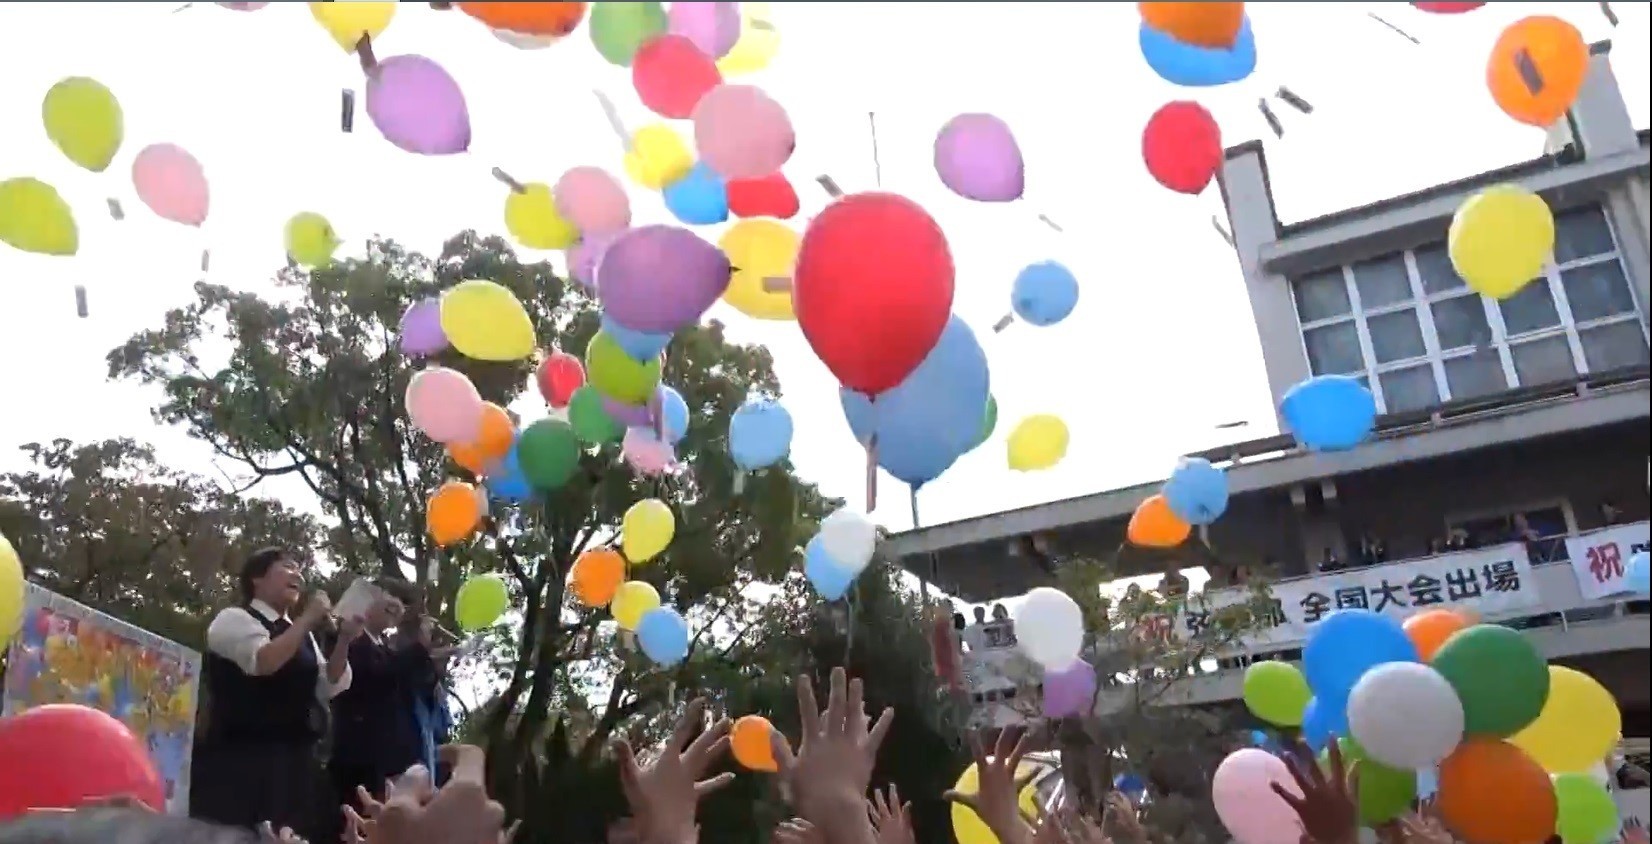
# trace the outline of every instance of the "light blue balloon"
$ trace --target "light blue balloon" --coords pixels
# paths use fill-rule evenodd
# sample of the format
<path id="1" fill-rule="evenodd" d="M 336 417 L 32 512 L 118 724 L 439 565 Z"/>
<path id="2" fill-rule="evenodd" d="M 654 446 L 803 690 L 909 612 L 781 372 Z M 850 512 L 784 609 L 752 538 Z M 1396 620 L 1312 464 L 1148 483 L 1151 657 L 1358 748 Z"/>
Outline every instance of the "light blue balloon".
<path id="1" fill-rule="evenodd" d="M 1280 410 L 1287 427 L 1301 446 L 1315 451 L 1336 451 L 1352 449 L 1368 438 L 1374 430 L 1377 412 L 1375 401 L 1370 391 L 1355 378 L 1343 375 L 1322 375 L 1311 378 L 1292 387 L 1281 401 Z"/>
<path id="2" fill-rule="evenodd" d="M 1419 798 L 1426 798 L 1434 795 L 1438 789 L 1438 771 L 1434 768 L 1417 769 L 1417 780 L 1416 793 Z"/>
<path id="3" fill-rule="evenodd" d="M 667 346 L 671 338 L 670 333 L 653 334 L 629 329 L 603 313 L 601 320 L 602 330 L 607 334 L 634 360 L 645 362 L 654 358 Z"/>
<path id="4" fill-rule="evenodd" d="M 1133 773 L 1126 772 L 1116 776 L 1113 784 L 1116 791 L 1132 797 L 1146 791 L 1146 784 L 1141 778 Z"/>
<path id="5" fill-rule="evenodd" d="M 1225 471 L 1212 465 L 1207 459 L 1196 457 L 1183 457 L 1163 487 L 1162 493 L 1169 508 L 1181 520 L 1192 525 L 1207 525 L 1216 521 L 1225 511 L 1229 497 L 1228 483 Z"/>
<path id="6" fill-rule="evenodd" d="M 533 495 L 533 488 L 525 476 L 520 465 L 517 447 L 514 443 L 506 455 L 489 468 L 484 486 L 492 497 L 511 503 L 518 503 L 530 499 Z"/>
<path id="7" fill-rule="evenodd" d="M 689 647 L 689 633 L 686 621 L 675 609 L 662 606 L 650 610 L 639 620 L 636 632 L 638 642 L 644 654 L 657 664 L 664 666 L 674 665 L 686 658 Z"/>
<path id="8" fill-rule="evenodd" d="M 731 418 L 729 430 L 729 449 L 736 466 L 742 471 L 754 471 L 777 463 L 788 455 L 793 433 L 793 422 L 787 410 L 778 403 L 766 400 L 751 400 L 742 405 Z"/>
<path id="9" fill-rule="evenodd" d="M 1646 597 L 1652 590 L 1652 558 L 1647 551 L 1641 551 L 1632 555 L 1625 572 L 1625 585 L 1629 591 L 1642 597 Z"/>
<path id="10" fill-rule="evenodd" d="M 854 438 L 863 444 L 875 435 L 878 465 L 915 489 L 938 477 L 975 444 L 991 387 L 986 357 L 969 326 L 953 315 L 929 355 L 904 381 L 878 396 L 876 402 L 855 391 L 840 387 L 840 399 Z"/>
<path id="11" fill-rule="evenodd" d="M 804 572 L 806 577 L 823 599 L 833 601 L 842 598 L 856 575 L 833 559 L 825 549 L 821 538 L 817 535 L 808 542 L 805 549 L 805 559 Z"/>
<path id="12" fill-rule="evenodd" d="M 1053 325 L 1065 319 L 1075 307 L 1079 296 L 1078 283 L 1072 273 L 1060 263 L 1046 261 L 1029 265 L 1020 271 L 1015 280 L 1012 292 L 1012 305 L 1014 312 L 1021 320 L 1040 327 Z"/>
<path id="13" fill-rule="evenodd" d="M 1247 15 L 1242 21 L 1234 44 L 1230 49 L 1208 48 L 1185 44 L 1143 23 L 1140 29 L 1140 50 L 1149 67 L 1168 83 L 1185 87 L 1206 87 L 1223 85 L 1243 80 L 1254 72 L 1257 64 L 1257 50 L 1250 22 Z"/>
<path id="14" fill-rule="evenodd" d="M 1418 651 L 1396 619 L 1367 609 L 1346 609 L 1334 612 L 1318 623 L 1308 636 L 1303 652 L 1303 671 L 1310 687 L 1318 698 L 1345 701 L 1360 678 L 1373 667 L 1390 662 L 1421 662 Z"/>
<path id="15" fill-rule="evenodd" d="M 667 208 L 680 222 L 689 225 L 713 225 L 728 220 L 729 210 L 726 183 L 719 175 L 704 163 L 697 163 L 683 177 L 664 188 L 663 198 Z"/>
<path id="16" fill-rule="evenodd" d="M 686 401 L 680 393 L 673 388 L 662 385 L 658 391 L 660 413 L 663 418 L 663 427 L 667 438 L 672 445 L 680 442 L 686 434 L 690 421 L 690 413 Z"/>
<path id="17" fill-rule="evenodd" d="M 1330 698 L 1322 699 L 1317 696 L 1309 699 L 1303 714 L 1302 737 L 1316 754 L 1324 749 L 1333 738 L 1347 735 L 1349 731 L 1345 698 Z"/>

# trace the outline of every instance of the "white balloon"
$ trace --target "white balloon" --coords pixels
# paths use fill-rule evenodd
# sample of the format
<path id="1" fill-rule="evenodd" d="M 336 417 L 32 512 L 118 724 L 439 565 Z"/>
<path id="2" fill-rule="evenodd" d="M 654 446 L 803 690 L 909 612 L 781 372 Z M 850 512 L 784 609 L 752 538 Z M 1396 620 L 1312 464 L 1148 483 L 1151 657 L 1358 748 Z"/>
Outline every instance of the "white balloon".
<path id="1" fill-rule="evenodd" d="M 829 556 L 851 574 L 857 575 L 867 567 L 875 550 L 877 537 L 875 526 L 862 515 L 845 508 L 832 513 L 821 522 L 819 531 L 823 548 Z"/>
<path id="2" fill-rule="evenodd" d="M 1433 768 L 1456 748 L 1464 735 L 1464 715 L 1461 701 L 1450 683 L 1435 669 L 1419 663 L 1397 662 L 1378 665 L 1360 678 L 1349 696 L 1348 707 L 1349 728 L 1353 739 L 1376 761 L 1396 769 Z"/>
<path id="3" fill-rule="evenodd" d="M 554 37 L 542 36 L 520 33 L 503 29 L 492 29 L 491 33 L 501 41 L 518 49 L 529 50 L 542 49 L 554 45 L 559 39 Z"/>
<path id="4" fill-rule="evenodd" d="M 1053 588 L 1041 587 L 1030 590 L 1013 613 L 1014 632 L 1020 648 L 1030 659 L 1048 669 L 1057 670 L 1071 665 L 1080 656 L 1084 635 L 1082 611 L 1076 602 L 1064 592 Z"/>

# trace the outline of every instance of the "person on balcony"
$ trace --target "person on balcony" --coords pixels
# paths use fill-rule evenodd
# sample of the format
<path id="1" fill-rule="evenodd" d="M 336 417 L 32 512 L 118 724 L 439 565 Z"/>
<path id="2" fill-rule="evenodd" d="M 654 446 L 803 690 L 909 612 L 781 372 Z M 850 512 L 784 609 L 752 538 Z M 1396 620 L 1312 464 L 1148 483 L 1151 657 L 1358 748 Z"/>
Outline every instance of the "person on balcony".
<path id="1" fill-rule="evenodd" d="M 960 634 L 961 640 L 968 652 L 974 653 L 984 650 L 988 647 L 985 630 L 986 622 L 986 609 L 978 605 L 973 608 L 974 622 L 963 629 Z"/>

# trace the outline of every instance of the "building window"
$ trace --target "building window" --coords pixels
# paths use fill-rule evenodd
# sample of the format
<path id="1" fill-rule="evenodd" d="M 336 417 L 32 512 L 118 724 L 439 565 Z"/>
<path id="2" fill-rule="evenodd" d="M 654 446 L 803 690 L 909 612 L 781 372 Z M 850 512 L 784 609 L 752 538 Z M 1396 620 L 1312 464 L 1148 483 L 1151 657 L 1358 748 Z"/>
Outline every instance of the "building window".
<path id="1" fill-rule="evenodd" d="M 1311 373 L 1352 375 L 1372 387 L 1382 413 L 1422 410 L 1447 402 L 1493 395 L 1513 388 L 1565 381 L 1578 375 L 1647 364 L 1652 356 L 1616 240 L 1601 206 L 1591 205 L 1557 214 L 1554 264 L 1514 296 L 1499 302 L 1472 293 L 1452 268 L 1443 242 L 1298 277 L 1291 284 Z"/>

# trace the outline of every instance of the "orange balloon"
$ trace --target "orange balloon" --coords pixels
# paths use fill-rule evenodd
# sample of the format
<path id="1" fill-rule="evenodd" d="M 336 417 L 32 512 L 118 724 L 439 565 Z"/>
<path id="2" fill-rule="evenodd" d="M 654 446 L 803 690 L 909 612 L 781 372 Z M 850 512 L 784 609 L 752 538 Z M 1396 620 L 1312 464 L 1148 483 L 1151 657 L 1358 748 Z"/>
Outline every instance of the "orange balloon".
<path id="1" fill-rule="evenodd" d="M 1589 49 L 1579 31 L 1568 22 L 1553 16 L 1531 16 L 1516 22 L 1503 31 L 1494 45 L 1487 65 L 1487 85 L 1496 104 L 1515 120 L 1545 129 L 1560 119 L 1574 103 L 1586 78 L 1590 60 Z"/>
<path id="2" fill-rule="evenodd" d="M 516 433 L 514 425 L 507 411 L 493 403 L 487 402 L 483 405 L 481 433 L 474 443 L 449 445 L 449 453 L 454 462 L 479 477 L 484 475 L 487 467 L 507 454 L 515 441 Z"/>
<path id="3" fill-rule="evenodd" d="M 749 715 L 736 719 L 730 731 L 730 742 L 733 756 L 739 764 L 750 770 L 768 772 L 778 772 L 778 765 L 774 755 L 771 738 L 775 731 L 772 725 L 767 719 L 757 715 Z"/>
<path id="4" fill-rule="evenodd" d="M 1139 2 L 1138 9 L 1145 24 L 1185 44 L 1206 48 L 1229 49 L 1233 47 L 1241 28 L 1244 15 L 1244 4 L 1240 2 Z"/>
<path id="5" fill-rule="evenodd" d="M 468 539 L 478 526 L 481 516 L 476 488 L 471 484 L 459 481 L 446 482 L 432 495 L 427 504 L 426 519 L 427 529 L 440 548 Z"/>
<path id="6" fill-rule="evenodd" d="M 587 4 L 583 2 L 457 2 L 456 6 L 463 12 L 493 29 L 501 29 L 522 34 L 551 37 L 562 37 L 572 32 L 584 17 Z"/>
<path id="7" fill-rule="evenodd" d="M 1422 660 L 1426 663 L 1451 635 L 1470 626 L 1470 622 L 1461 614 L 1452 610 L 1434 609 L 1414 615 L 1404 621 L 1402 626 L 1407 635 L 1416 646 Z"/>
<path id="8" fill-rule="evenodd" d="M 1549 776 L 1538 763 L 1512 744 L 1492 738 L 1468 737 L 1440 764 L 1436 807 L 1450 830 L 1471 844 L 1541 844 L 1554 833 L 1557 817 L 1557 802 Z"/>
<path id="9" fill-rule="evenodd" d="M 584 605 L 594 607 L 605 606 L 611 602 L 618 588 L 624 580 L 625 562 L 621 554 L 609 547 L 585 551 L 577 558 L 570 571 L 571 584 L 576 598 Z"/>
<path id="10" fill-rule="evenodd" d="M 1132 544 L 1146 547 L 1165 548 L 1175 547 L 1185 541 L 1191 533 L 1191 527 L 1176 516 L 1161 495 L 1153 495 L 1142 502 L 1134 512 L 1127 526 L 1127 540 Z"/>

